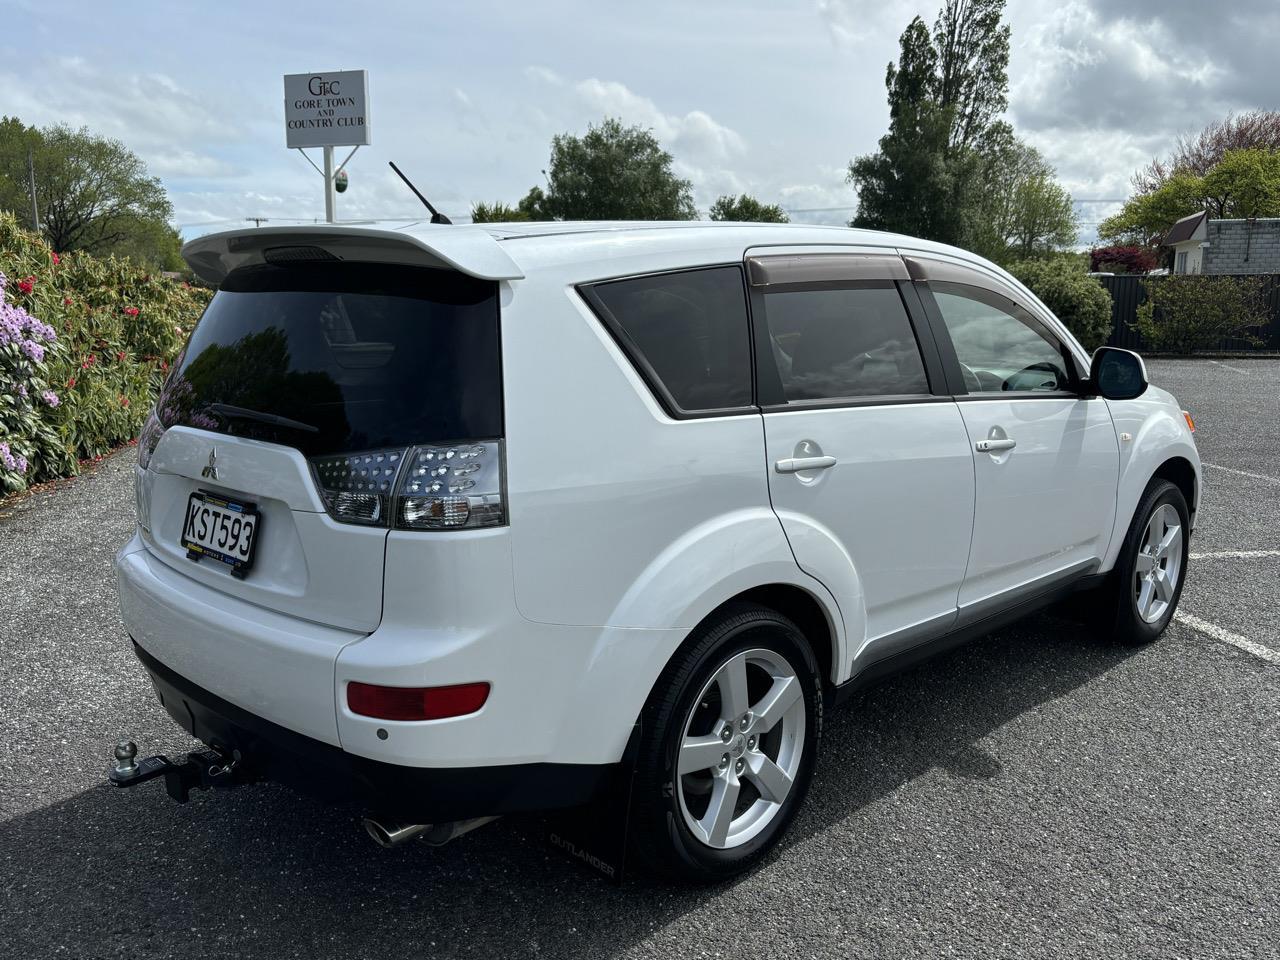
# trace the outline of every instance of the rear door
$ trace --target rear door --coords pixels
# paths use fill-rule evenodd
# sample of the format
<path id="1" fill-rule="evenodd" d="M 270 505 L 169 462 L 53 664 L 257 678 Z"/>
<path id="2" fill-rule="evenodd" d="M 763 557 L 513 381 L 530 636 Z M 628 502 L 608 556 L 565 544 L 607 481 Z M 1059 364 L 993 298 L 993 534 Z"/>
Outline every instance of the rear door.
<path id="1" fill-rule="evenodd" d="M 926 324 L 901 259 L 894 255 L 817 254 L 808 256 L 761 256 L 750 259 L 760 402 L 763 410 L 771 498 L 800 566 L 837 593 L 856 650 L 874 658 L 907 648 L 952 625 L 969 550 L 974 500 L 973 464 L 961 415 L 943 387 L 940 364 Z M 852 562 L 857 585 L 842 590 L 837 569 Z"/>
<path id="2" fill-rule="evenodd" d="M 999 606 L 1095 569 L 1108 548 L 1115 512 L 1119 463 L 1118 442 L 1105 399 L 1081 396 L 1079 373 L 1066 345 L 1027 303 L 1018 303 L 1016 290 L 999 287 L 983 274 L 950 264 L 943 280 L 935 276 L 922 293 L 939 319 L 933 325 L 945 363 L 953 364 L 963 387 L 957 398 L 972 448 L 976 481 L 976 503 L 972 552 L 960 598 L 961 617 L 977 619 Z"/>
<path id="3" fill-rule="evenodd" d="M 143 444 L 153 446 L 140 500 L 148 550 L 173 568 L 217 591 L 292 616 L 349 630 L 372 631 L 381 619 L 385 547 L 395 486 L 410 445 L 502 436 L 502 392 L 496 284 L 449 271 L 329 261 L 323 264 L 259 265 L 232 272 L 218 290 L 164 386 Z M 227 536 L 242 517 L 253 518 L 252 566 L 238 568 L 215 557 L 219 551 L 250 559 L 249 540 Z M 190 549 L 194 526 L 216 525 L 211 552 Z M 233 518 L 226 524 L 208 505 L 228 504 Z"/>

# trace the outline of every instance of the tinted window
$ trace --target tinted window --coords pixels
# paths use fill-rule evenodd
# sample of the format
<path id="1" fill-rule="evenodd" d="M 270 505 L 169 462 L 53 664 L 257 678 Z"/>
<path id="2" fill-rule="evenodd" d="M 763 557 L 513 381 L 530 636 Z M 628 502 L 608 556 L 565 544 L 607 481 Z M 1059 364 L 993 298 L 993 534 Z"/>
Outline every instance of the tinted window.
<path id="1" fill-rule="evenodd" d="M 328 262 L 319 266 L 244 268 L 228 276 L 206 310 L 158 400 L 158 414 L 167 427 L 178 424 L 295 446 L 309 456 L 436 441 L 491 438 L 502 435 L 501 369 L 496 284 L 445 271 Z M 238 414 L 228 406 L 289 419 L 293 425 L 267 423 Z"/>
<path id="2" fill-rule="evenodd" d="M 929 393 L 929 388 L 921 355 L 907 314 L 897 290 L 891 282 L 853 288 L 773 292 L 765 295 L 766 316 L 773 351 L 786 400 L 791 401 Z"/>
<path id="3" fill-rule="evenodd" d="M 970 393 L 1059 391 L 1070 389 L 1071 380 L 1059 342 L 1043 324 L 1014 302 L 982 288 L 960 284 L 932 282 L 931 287 L 952 342 Z"/>
<path id="4" fill-rule="evenodd" d="M 643 277 L 595 285 L 591 291 L 608 316 L 604 318 L 651 382 L 657 380 L 680 410 L 691 412 L 744 406 L 751 403 L 749 332 L 742 272 L 735 266 Z"/>

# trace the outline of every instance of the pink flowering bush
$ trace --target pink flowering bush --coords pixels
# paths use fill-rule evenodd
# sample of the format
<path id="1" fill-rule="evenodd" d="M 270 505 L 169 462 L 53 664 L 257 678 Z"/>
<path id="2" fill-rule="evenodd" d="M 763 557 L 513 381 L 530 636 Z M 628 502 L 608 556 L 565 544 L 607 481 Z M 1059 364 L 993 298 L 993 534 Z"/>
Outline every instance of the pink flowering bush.
<path id="1" fill-rule="evenodd" d="M 48 387 L 46 354 L 56 346 L 57 337 L 53 328 L 32 316 L 26 309 L 7 300 L 8 278 L 0 271 L 0 494 L 22 489 L 41 442 L 56 445 L 56 435 L 40 416 L 40 405 L 47 407 L 58 404 L 58 396 Z"/>
<path id="2" fill-rule="evenodd" d="M 8 277 L 0 294 L 0 497 L 35 482 L 75 474 L 81 461 L 93 459 L 136 437 L 167 371 L 208 300 L 210 293 L 113 258 L 98 259 L 82 254 L 57 254 L 38 236 L 20 227 L 11 215 L 0 213 L 0 270 Z"/>

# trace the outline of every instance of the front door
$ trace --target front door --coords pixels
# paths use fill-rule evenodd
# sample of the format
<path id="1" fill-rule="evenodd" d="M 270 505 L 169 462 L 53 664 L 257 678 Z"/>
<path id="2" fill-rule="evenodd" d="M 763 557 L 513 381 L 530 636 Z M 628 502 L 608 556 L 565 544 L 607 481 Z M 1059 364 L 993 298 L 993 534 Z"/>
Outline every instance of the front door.
<path id="1" fill-rule="evenodd" d="M 969 552 L 974 497 L 973 464 L 965 428 L 956 404 L 941 390 L 931 391 L 930 370 L 941 381 L 927 328 L 918 338 L 902 296 L 912 296 L 899 257 L 864 258 L 857 270 L 841 266 L 839 257 L 827 256 L 792 272 L 780 271 L 753 288 L 759 384 L 772 501 L 800 567 L 825 584 L 840 604 L 854 660 L 879 658 L 946 630 L 955 619 L 958 593 Z"/>
<path id="2" fill-rule="evenodd" d="M 983 286 L 949 282 L 929 283 L 942 321 L 939 337 L 949 337 L 968 393 L 956 398 L 973 450 L 976 496 L 973 539 L 968 568 L 959 597 L 961 616 L 980 617 L 994 605 L 1053 586 L 1056 582 L 1095 570 L 1107 549 L 1114 519 L 1118 473 L 1118 442 L 1105 400 L 1081 397 L 1078 377 L 1065 347 L 1051 329 L 1014 301 Z"/>

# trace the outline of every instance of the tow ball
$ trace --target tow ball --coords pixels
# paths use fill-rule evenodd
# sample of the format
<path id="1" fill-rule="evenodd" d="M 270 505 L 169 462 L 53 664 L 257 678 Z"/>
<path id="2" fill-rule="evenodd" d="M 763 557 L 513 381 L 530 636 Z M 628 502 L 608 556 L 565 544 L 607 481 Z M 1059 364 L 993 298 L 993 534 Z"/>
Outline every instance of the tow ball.
<path id="1" fill-rule="evenodd" d="M 241 754 L 237 749 L 229 753 L 215 748 L 189 752 L 184 759 L 176 762 L 159 753 L 137 761 L 138 748 L 134 742 L 122 739 L 114 749 L 114 763 L 108 768 L 108 778 L 117 787 L 130 787 L 163 776 L 168 795 L 178 803 L 187 803 L 191 789 L 229 788 L 250 781 L 243 771 Z"/>

